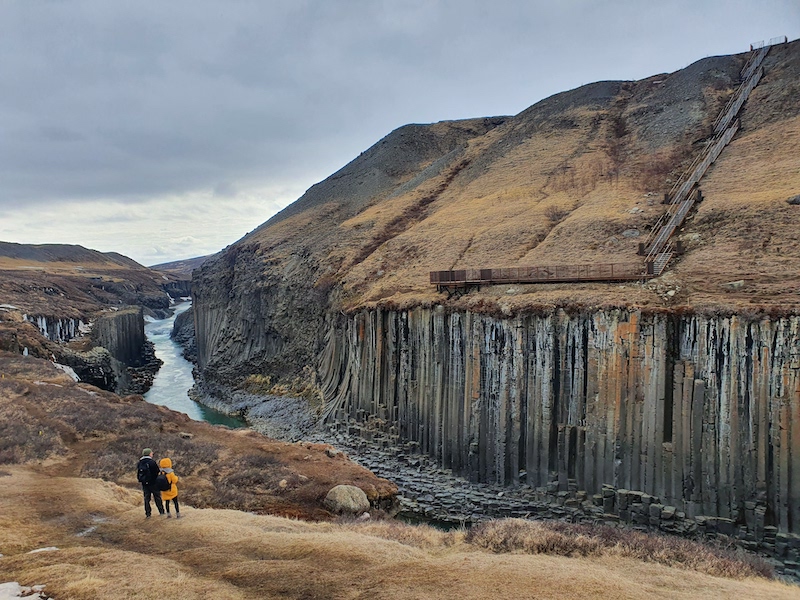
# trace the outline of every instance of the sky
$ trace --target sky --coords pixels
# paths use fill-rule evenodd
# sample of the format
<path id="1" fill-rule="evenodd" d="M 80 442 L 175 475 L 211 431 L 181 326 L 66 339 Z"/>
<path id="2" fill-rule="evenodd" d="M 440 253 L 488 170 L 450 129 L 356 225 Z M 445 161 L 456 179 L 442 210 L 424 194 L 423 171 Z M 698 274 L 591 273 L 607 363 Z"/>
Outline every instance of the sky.
<path id="1" fill-rule="evenodd" d="M 21 243 L 68 243 L 124 254 L 147 265 L 211 254 L 236 241 L 393 130 L 405 124 L 515 114 L 549 95 L 599 80 L 640 78 L 677 70 L 707 56 L 744 52 L 750 43 L 779 36 L 800 37 L 800 0 L 616 0 L 491 0 L 184 0 L 129 2 L 118 0 L 0 0 L 0 240 Z"/>

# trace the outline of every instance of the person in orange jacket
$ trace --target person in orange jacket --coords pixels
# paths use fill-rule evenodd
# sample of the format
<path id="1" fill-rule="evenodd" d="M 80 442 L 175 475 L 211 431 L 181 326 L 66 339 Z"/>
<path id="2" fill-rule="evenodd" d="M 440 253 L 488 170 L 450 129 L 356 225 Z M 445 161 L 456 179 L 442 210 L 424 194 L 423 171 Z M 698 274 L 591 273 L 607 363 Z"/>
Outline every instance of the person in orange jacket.
<path id="1" fill-rule="evenodd" d="M 162 458 L 159 462 L 159 466 L 161 470 L 166 476 L 167 480 L 171 485 L 170 490 L 161 492 L 161 497 L 164 502 L 167 518 L 171 518 L 170 509 L 170 500 L 174 503 L 176 518 L 180 518 L 177 484 L 179 480 L 178 476 L 174 472 L 172 466 L 172 462 L 170 458 Z"/>

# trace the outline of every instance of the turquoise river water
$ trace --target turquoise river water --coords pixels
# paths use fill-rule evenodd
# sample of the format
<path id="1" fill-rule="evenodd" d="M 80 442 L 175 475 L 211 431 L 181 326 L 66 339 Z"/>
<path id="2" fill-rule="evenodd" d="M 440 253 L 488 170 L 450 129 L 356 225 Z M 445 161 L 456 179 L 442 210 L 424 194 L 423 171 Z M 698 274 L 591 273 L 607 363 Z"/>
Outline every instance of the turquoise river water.
<path id="1" fill-rule="evenodd" d="M 235 428 L 247 426 L 242 420 L 227 415 L 204 406 L 191 399 L 187 391 L 195 384 L 192 375 L 192 364 L 183 357 L 181 347 L 170 338 L 175 318 L 191 306 L 191 302 L 187 301 L 175 305 L 173 315 L 165 320 L 148 320 L 145 325 L 145 333 L 148 339 L 154 343 L 156 356 L 164 362 L 155 377 L 152 387 L 144 396 L 147 401 L 187 414 L 190 418 Z"/>

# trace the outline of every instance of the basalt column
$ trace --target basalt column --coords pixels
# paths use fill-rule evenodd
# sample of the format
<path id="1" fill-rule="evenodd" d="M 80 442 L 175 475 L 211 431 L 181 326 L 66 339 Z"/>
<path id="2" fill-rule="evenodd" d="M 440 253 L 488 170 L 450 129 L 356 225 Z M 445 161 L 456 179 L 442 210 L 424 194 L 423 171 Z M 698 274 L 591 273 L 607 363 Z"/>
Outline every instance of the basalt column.
<path id="1" fill-rule="evenodd" d="M 771 522 L 790 532 L 800 528 L 800 417 L 800 318 L 746 320 L 736 317 L 673 316 L 617 310 L 575 315 L 559 312 L 502 319 L 473 313 L 420 308 L 408 311 L 364 311 L 329 328 L 320 366 L 328 421 L 360 423 L 362 431 L 378 430 L 383 442 L 422 451 L 471 480 L 599 491 L 604 484 L 651 493 L 689 513 Z"/>

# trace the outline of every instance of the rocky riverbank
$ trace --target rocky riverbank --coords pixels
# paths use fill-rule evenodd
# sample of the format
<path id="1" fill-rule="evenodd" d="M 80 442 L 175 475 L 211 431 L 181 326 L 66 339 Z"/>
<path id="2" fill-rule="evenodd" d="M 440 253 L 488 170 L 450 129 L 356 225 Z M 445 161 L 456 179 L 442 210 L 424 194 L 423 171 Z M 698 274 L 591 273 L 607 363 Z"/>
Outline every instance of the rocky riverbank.
<path id="1" fill-rule="evenodd" d="M 340 425 L 309 435 L 306 440 L 328 443 L 347 453 L 351 459 L 380 477 L 390 480 L 398 486 L 399 518 L 412 522 L 426 522 L 442 527 L 468 527 L 476 523 L 496 518 L 519 518 L 626 527 L 654 534 L 667 534 L 739 548 L 743 551 L 753 552 L 769 559 L 784 579 L 800 584 L 800 535 L 779 533 L 776 527 L 764 526 L 764 515 L 754 511 L 752 523 L 737 523 L 732 520 L 708 516 L 689 517 L 672 506 L 662 504 L 658 498 L 641 492 L 604 486 L 602 493 L 592 495 L 578 489 L 574 480 L 570 480 L 568 490 L 559 491 L 557 475 L 547 486 L 535 487 L 523 484 L 513 487 L 492 484 L 471 482 L 436 464 L 411 444 L 406 444 L 404 452 L 385 444 L 383 439 L 364 440 L 362 427 Z"/>
<path id="2" fill-rule="evenodd" d="M 273 439 L 284 441 L 297 441 L 308 438 L 309 434 L 314 431 L 317 425 L 317 418 L 306 399 L 301 398 L 251 393 L 196 378 L 197 383 L 189 392 L 190 399 L 222 413 L 240 418 L 246 421 L 249 427 Z"/>
<path id="3" fill-rule="evenodd" d="M 765 512 L 755 505 L 745 507 L 746 522 L 739 523 L 731 519 L 704 515 L 690 516 L 676 507 L 662 502 L 660 498 L 638 491 L 604 485 L 600 493 L 592 494 L 580 489 L 574 479 L 568 480 L 566 488 L 561 490 L 557 473 L 543 487 L 524 484 L 527 473 L 519 473 L 521 483 L 514 486 L 472 482 L 439 465 L 428 455 L 421 453 L 417 442 L 407 442 L 400 448 L 374 423 L 361 424 L 337 422 L 322 429 L 304 399 L 252 394 L 206 383 L 196 385 L 192 392 L 195 399 L 215 409 L 244 418 L 253 429 L 277 439 L 330 444 L 379 477 L 392 481 L 398 488 L 399 518 L 411 522 L 423 522 L 446 528 L 465 527 L 494 518 L 518 518 L 625 527 L 654 534 L 665 534 L 737 548 L 768 558 L 782 577 L 789 581 L 800 583 L 800 535 L 780 533 L 776 527 L 765 525 Z"/>

